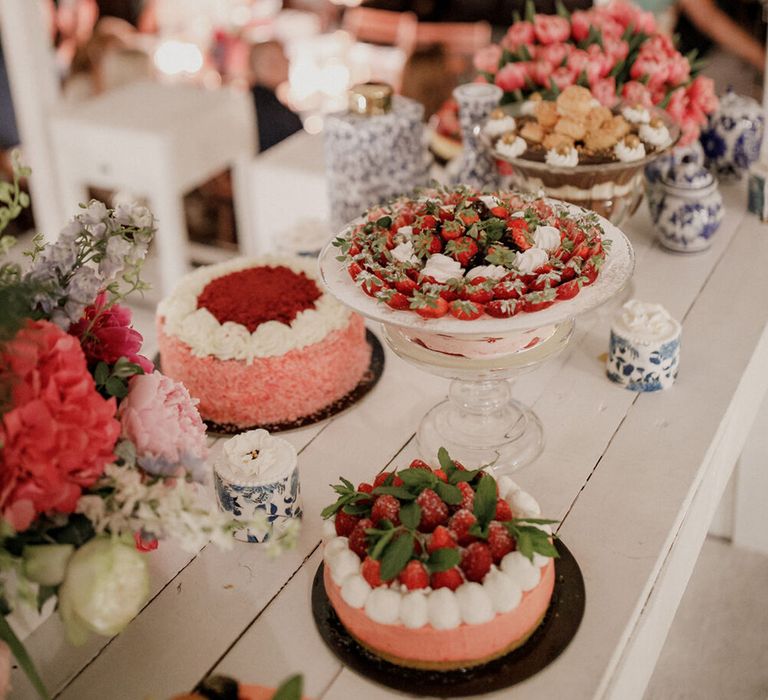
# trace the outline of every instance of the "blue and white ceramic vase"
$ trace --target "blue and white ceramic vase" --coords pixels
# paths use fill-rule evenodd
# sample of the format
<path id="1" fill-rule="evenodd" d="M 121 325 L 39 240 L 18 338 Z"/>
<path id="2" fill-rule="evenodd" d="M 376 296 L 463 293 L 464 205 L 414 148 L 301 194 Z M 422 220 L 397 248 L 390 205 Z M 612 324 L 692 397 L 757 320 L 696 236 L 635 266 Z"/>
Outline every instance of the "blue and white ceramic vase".
<path id="1" fill-rule="evenodd" d="M 760 104 L 754 99 L 738 95 L 729 89 L 725 96 L 721 97 L 719 109 L 709 117 L 708 127 L 703 130 L 700 139 L 707 157 L 707 166 L 721 178 L 741 178 L 747 171 L 752 163 L 758 160 L 762 142 L 764 127 L 764 115 Z"/>
<path id="2" fill-rule="evenodd" d="M 285 440 L 271 436 L 267 431 L 259 429 L 247 432 L 232 438 L 225 444 L 221 454 L 214 464 L 214 482 L 216 497 L 220 508 L 246 525 L 235 532 L 234 537 L 242 541 L 258 543 L 280 536 L 291 520 L 302 516 L 298 466 L 295 448 Z"/>
<path id="3" fill-rule="evenodd" d="M 606 372 L 609 379 L 631 391 L 650 392 L 671 388 L 677 376 L 680 352 L 681 325 L 660 305 L 630 299 L 623 307 L 612 323 Z"/>
<path id="4" fill-rule="evenodd" d="M 498 170 L 489 149 L 481 139 L 481 130 L 494 108 L 498 106 L 503 93 L 502 89 L 497 86 L 484 83 L 468 83 L 459 86 L 453 91 L 453 95 L 459 106 L 459 118 L 462 134 L 463 150 L 460 163 L 456 173 L 456 182 L 480 189 L 497 189 L 499 180 Z"/>
<path id="5" fill-rule="evenodd" d="M 704 167 L 706 158 L 702 145 L 699 141 L 695 141 L 690 144 L 678 147 L 667 153 L 660 156 L 647 165 L 644 169 L 647 189 L 660 183 L 663 177 L 667 175 L 674 164 L 679 162 L 694 163 Z"/>
<path id="6" fill-rule="evenodd" d="M 325 122 L 325 161 L 332 230 L 338 230 L 370 207 L 401 194 L 411 193 L 414 189 L 428 183 L 430 161 L 425 143 L 423 121 L 424 107 L 416 101 L 399 96 L 393 96 L 391 87 L 381 84 L 364 84 L 350 90 L 350 109 L 346 112 L 329 115 Z"/>
<path id="7" fill-rule="evenodd" d="M 723 216 L 723 204 L 716 180 L 703 166 L 684 157 L 681 161 L 675 162 L 659 182 L 648 189 L 648 200 L 652 219 L 655 225 L 657 237 L 664 247 L 677 252 L 700 252 L 710 247 L 712 237 L 719 227 Z"/>

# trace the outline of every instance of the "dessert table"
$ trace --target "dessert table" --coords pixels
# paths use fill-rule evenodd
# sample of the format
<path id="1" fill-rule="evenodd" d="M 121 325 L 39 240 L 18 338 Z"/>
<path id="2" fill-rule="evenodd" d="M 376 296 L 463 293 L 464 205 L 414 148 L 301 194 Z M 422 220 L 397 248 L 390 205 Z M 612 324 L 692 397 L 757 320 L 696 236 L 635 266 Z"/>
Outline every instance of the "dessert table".
<path id="1" fill-rule="evenodd" d="M 567 650 L 546 669 L 514 688 L 515 698 L 641 698 L 724 490 L 744 446 L 768 385 L 768 286 L 768 239 L 764 225 L 745 211 L 745 189 L 739 185 L 722 187 L 727 214 L 709 252 L 674 256 L 655 243 L 645 206 L 624 228 L 636 249 L 637 265 L 632 285 L 623 298 L 579 320 L 573 340 L 563 354 L 517 382 L 515 395 L 534 407 L 545 426 L 547 443 L 541 458 L 512 477 L 539 500 L 544 516 L 560 519 L 558 533 L 579 562 L 586 584 L 586 612 L 580 628 Z M 246 682 L 274 686 L 293 672 L 305 674 L 305 696 L 325 700 L 365 697 L 369 700 L 397 696 L 394 692 L 365 680 L 341 665 L 323 643 L 315 627 L 310 606 L 311 583 L 322 557 L 320 510 L 334 498 L 328 486 L 341 474 L 358 483 L 391 464 L 403 468 L 415 452 L 413 434 L 421 416 L 446 394 L 448 383 L 411 367 L 388 350 L 382 380 L 360 404 L 328 421 L 284 434 L 298 449 L 305 518 L 297 549 L 271 559 L 264 546 L 236 542 L 228 553 L 209 545 L 192 557 L 164 543 L 151 555 L 152 599 L 122 634 L 110 640 L 94 638 L 82 648 L 70 647 L 57 616 L 50 617 L 26 639 L 28 648 L 54 695 L 66 700 L 164 698 L 188 689 L 208 673 L 225 673 Z M 604 366 L 610 315 L 629 296 L 662 304 L 683 324 L 680 376 L 671 391 L 637 395 L 606 380 Z M 14 698 L 35 697 L 20 670 L 13 671 Z"/>

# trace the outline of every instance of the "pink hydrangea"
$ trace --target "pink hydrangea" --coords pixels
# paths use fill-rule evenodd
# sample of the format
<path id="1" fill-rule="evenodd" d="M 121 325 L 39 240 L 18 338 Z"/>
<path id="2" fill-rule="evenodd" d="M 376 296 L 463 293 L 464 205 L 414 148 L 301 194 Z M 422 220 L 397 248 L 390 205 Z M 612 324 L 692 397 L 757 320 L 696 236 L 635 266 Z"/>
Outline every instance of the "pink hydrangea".
<path id="1" fill-rule="evenodd" d="M 120 433 L 120 425 L 115 418 L 116 405 L 114 399 L 105 400 L 97 391 L 78 340 L 48 321 L 31 321 L 6 345 L 0 355 L 0 377 L 10 389 L 10 409 L 4 413 L 0 422 L 0 508 L 3 517 L 18 531 L 26 530 L 37 515 L 45 513 L 73 513 L 83 488 L 90 486 L 100 477 L 106 465 L 114 459 L 114 447 Z"/>
<path id="2" fill-rule="evenodd" d="M 202 480 L 204 473 L 204 463 L 207 453 L 204 425 L 196 408 L 196 402 L 190 396 L 185 386 L 158 372 L 145 375 L 137 375 L 130 379 L 128 393 L 119 406 L 118 415 L 122 428 L 122 434 L 135 445 L 138 465 L 150 473 L 163 476 L 173 476 L 185 471 L 196 480 Z"/>

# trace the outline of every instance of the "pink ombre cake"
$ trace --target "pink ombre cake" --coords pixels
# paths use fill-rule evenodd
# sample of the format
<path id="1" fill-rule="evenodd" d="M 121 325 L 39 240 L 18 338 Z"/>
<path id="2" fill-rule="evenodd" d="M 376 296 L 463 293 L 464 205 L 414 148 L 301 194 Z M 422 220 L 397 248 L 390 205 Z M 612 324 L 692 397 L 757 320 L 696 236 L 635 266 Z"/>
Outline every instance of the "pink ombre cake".
<path id="1" fill-rule="evenodd" d="M 157 323 L 162 372 L 184 383 L 192 396 L 198 398 L 201 417 L 216 424 L 238 428 L 295 421 L 323 409 L 355 388 L 368 368 L 371 354 L 362 319 L 324 292 L 317 280 L 314 261 L 290 258 L 238 259 L 198 269 L 183 278 L 172 294 L 158 305 Z"/>

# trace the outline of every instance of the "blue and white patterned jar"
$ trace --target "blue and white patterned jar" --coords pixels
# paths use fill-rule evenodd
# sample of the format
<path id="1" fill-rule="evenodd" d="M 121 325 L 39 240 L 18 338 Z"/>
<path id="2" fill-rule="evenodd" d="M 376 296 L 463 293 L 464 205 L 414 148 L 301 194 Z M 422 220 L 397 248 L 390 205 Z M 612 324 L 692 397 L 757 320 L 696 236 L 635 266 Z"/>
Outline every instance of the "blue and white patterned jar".
<path id="1" fill-rule="evenodd" d="M 681 161 L 675 162 L 658 183 L 648 188 L 648 200 L 651 217 L 656 227 L 657 237 L 663 246 L 677 252 L 699 252 L 710 247 L 712 237 L 719 227 L 723 217 L 722 197 L 714 177 L 701 165 L 684 157 Z"/>
<path id="2" fill-rule="evenodd" d="M 498 170 L 489 150 L 479 136 L 482 128 L 488 119 L 493 109 L 498 106 L 503 93 L 502 89 L 497 86 L 484 83 L 470 83 L 459 86 L 453 91 L 453 95 L 459 106 L 459 120 L 462 133 L 463 149 L 460 163 L 456 173 L 456 182 L 480 189 L 497 189 L 499 180 Z"/>
<path id="3" fill-rule="evenodd" d="M 666 389 L 672 386 L 678 374 L 680 347 L 681 325 L 660 305 L 631 300 L 624 305 L 612 324 L 606 371 L 609 379 L 632 391 L 649 392 Z"/>
<path id="4" fill-rule="evenodd" d="M 430 159 L 427 151 L 423 125 L 424 107 L 416 101 L 399 96 L 392 96 L 390 87 L 382 84 L 367 84 L 355 87 L 350 93 L 350 111 L 327 116 L 325 123 L 325 157 L 331 224 L 332 230 L 338 230 L 372 206 L 398 195 L 410 193 L 416 188 L 428 184 Z"/>
<path id="5" fill-rule="evenodd" d="M 706 158 L 702 145 L 699 141 L 695 141 L 688 145 L 678 147 L 667 153 L 660 156 L 648 164 L 645 168 L 646 187 L 649 188 L 661 182 L 662 178 L 666 176 L 674 164 L 679 162 L 694 163 L 704 167 Z"/>
<path id="6" fill-rule="evenodd" d="M 700 139 L 707 157 L 707 166 L 720 177 L 740 178 L 759 157 L 763 137 L 764 123 L 763 111 L 759 103 L 753 99 L 738 95 L 729 89 L 720 101 L 719 109 L 710 117 L 707 128 L 703 130 Z"/>
<path id="7" fill-rule="evenodd" d="M 296 449 L 285 440 L 271 436 L 266 430 L 258 429 L 241 434 L 228 440 L 214 466 L 214 483 L 217 500 L 221 509 L 229 513 L 236 519 L 250 524 L 234 533 L 235 538 L 244 541 L 258 543 L 280 536 L 291 520 L 302 516 Z M 253 522 L 263 517 L 266 522 L 264 527 L 258 526 Z"/>

